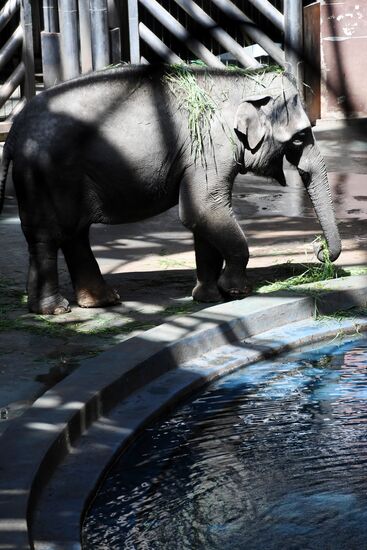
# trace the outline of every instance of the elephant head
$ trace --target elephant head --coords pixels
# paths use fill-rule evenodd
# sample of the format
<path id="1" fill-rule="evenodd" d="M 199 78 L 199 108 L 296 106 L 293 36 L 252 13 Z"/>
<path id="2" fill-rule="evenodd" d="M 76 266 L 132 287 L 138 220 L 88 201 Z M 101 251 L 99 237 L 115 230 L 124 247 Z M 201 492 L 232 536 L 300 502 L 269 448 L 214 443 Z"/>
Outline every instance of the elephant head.
<path id="1" fill-rule="evenodd" d="M 246 90 L 245 95 L 237 110 L 234 126 L 242 145 L 240 165 L 242 173 L 249 171 L 264 176 L 273 177 L 283 185 L 286 185 L 283 169 L 283 161 L 284 157 L 297 168 L 317 214 L 329 251 L 329 256 L 332 261 L 337 259 L 341 251 L 341 243 L 334 212 L 325 164 L 315 140 L 309 120 L 303 108 L 296 88 L 290 76 L 284 74 L 275 76 L 264 75 L 261 84 L 257 83 L 250 90 Z M 324 261 L 324 252 L 321 244 L 315 251 L 319 261 Z"/>

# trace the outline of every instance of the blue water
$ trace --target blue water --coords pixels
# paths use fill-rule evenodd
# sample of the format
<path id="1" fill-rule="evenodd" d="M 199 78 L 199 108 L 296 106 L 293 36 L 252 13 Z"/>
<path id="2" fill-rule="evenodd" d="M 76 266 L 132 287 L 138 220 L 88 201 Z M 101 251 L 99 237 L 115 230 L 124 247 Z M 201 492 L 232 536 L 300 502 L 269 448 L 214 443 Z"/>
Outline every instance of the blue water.
<path id="1" fill-rule="evenodd" d="M 83 525 L 83 549 L 189 550 L 196 549 L 210 550 L 337 549 L 367 549 L 367 337 L 341 343 L 336 341 L 312 350 L 308 349 L 241 369 L 213 384 L 169 418 L 145 430 L 142 436 L 115 464 L 97 495 Z"/>

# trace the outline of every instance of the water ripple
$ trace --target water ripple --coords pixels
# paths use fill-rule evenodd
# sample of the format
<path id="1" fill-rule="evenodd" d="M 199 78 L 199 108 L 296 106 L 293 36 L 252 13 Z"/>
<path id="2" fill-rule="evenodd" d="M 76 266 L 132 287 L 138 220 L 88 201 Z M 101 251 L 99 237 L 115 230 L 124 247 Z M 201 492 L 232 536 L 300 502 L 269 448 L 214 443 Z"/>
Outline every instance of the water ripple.
<path id="1" fill-rule="evenodd" d="M 367 338 L 357 340 L 290 354 L 275 361 L 267 361 L 236 372 L 212 385 L 189 404 L 184 406 L 171 418 L 146 430 L 144 435 L 117 461 L 96 497 L 83 528 L 83 549 L 200 550 L 354 549 L 367 548 L 367 344 Z"/>

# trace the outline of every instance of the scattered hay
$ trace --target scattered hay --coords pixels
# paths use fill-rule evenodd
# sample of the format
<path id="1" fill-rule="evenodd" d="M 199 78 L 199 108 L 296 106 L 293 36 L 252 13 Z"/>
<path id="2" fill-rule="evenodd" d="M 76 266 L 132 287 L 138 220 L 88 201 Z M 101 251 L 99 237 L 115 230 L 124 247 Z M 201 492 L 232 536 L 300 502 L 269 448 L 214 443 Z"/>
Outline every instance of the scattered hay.
<path id="1" fill-rule="evenodd" d="M 264 285 L 262 285 L 255 290 L 259 293 L 266 293 L 283 290 L 291 290 L 295 287 L 301 285 L 315 283 L 337 278 L 347 274 L 345 271 L 335 266 L 331 261 L 328 247 L 325 240 L 319 237 L 313 242 L 321 241 L 324 254 L 324 262 L 319 264 L 319 265 L 305 266 L 305 271 L 300 274 L 294 275 L 285 279 L 272 282 L 268 282 Z"/>

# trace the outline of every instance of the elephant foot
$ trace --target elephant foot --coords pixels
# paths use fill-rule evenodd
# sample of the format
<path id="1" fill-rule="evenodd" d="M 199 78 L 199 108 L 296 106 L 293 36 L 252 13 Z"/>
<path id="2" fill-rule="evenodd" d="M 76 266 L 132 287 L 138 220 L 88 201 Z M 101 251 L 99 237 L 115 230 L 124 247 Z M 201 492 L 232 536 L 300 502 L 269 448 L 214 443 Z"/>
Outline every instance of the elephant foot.
<path id="1" fill-rule="evenodd" d="M 216 284 L 206 284 L 198 282 L 197 283 L 192 292 L 192 296 L 195 301 L 207 303 L 214 303 L 221 302 L 223 299 L 221 293 L 220 293 Z"/>
<path id="2" fill-rule="evenodd" d="M 222 290 L 223 295 L 224 297 L 227 301 L 238 300 L 242 299 L 248 296 L 252 293 L 252 287 L 248 287 L 244 289 L 238 289 L 234 288 L 226 290 Z"/>
<path id="3" fill-rule="evenodd" d="M 51 296 L 37 301 L 29 299 L 28 302 L 28 308 L 31 313 L 46 315 L 58 315 L 68 313 L 71 311 L 68 301 L 60 295 L 55 296 Z"/>
<path id="4" fill-rule="evenodd" d="M 230 279 L 224 276 L 221 276 L 218 282 L 218 286 L 222 294 L 226 300 L 237 300 L 242 299 L 246 297 L 252 293 L 252 288 L 245 279 L 240 282 Z"/>
<path id="5" fill-rule="evenodd" d="M 85 308 L 95 308 L 116 305 L 121 303 L 120 297 L 116 290 L 112 288 L 105 284 L 104 286 L 97 289 L 81 289 L 76 292 L 77 296 L 77 302 L 80 307 Z"/>

